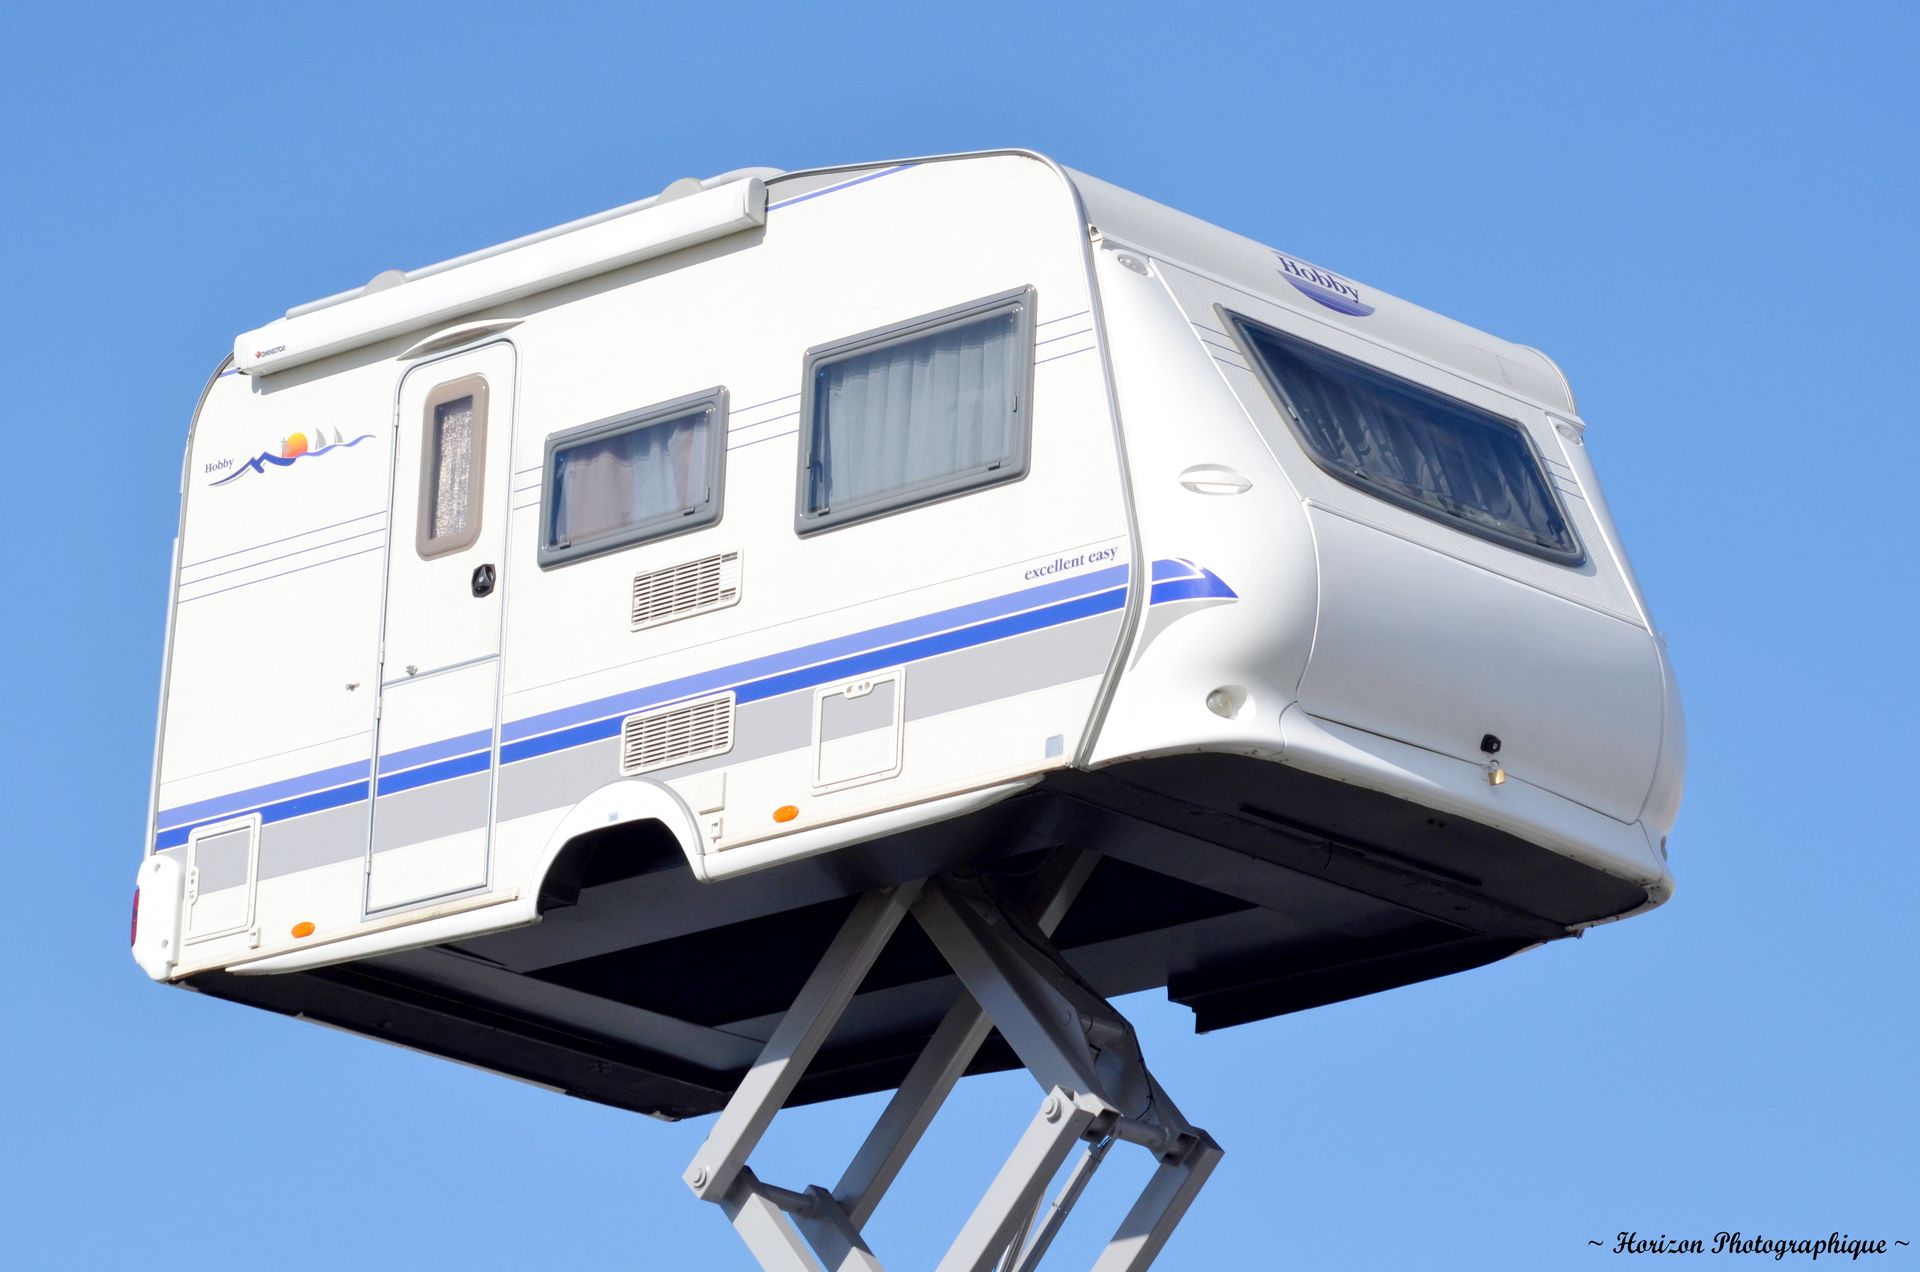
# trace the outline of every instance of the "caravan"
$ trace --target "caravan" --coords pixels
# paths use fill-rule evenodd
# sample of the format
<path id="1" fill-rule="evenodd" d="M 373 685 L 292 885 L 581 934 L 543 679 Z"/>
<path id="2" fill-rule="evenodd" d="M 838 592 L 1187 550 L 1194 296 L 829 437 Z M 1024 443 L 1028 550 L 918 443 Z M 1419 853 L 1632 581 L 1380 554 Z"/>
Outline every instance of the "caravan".
<path id="1" fill-rule="evenodd" d="M 195 410 L 183 476 L 149 833 L 136 902 L 134 955 L 150 977 L 455 1058 L 621 1107 L 674 1118 L 722 1108 L 861 899 L 943 878 L 1000 898 L 1023 895 L 1063 850 L 1082 862 L 1045 921 L 1060 966 L 1097 996 L 1163 986 L 1210 1030 L 1456 972 L 1658 905 L 1672 889 L 1665 848 L 1682 789 L 1685 729 L 1670 666 L 1603 500 L 1570 388 L 1549 358 L 1026 152 L 1003 151 L 788 174 L 758 169 L 675 183 L 655 198 L 302 306 L 239 338 Z M 897 1086 L 959 992 L 954 972 L 908 930 L 875 954 L 795 1095 L 809 1100 Z M 979 1048 L 974 1068 L 1016 1063 L 1012 1037 Z"/>

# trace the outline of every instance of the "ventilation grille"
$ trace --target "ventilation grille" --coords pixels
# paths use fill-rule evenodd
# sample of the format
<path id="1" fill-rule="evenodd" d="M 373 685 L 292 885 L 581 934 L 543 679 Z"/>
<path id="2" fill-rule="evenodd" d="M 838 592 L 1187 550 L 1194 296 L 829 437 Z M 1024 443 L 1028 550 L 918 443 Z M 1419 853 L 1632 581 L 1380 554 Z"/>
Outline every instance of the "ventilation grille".
<path id="1" fill-rule="evenodd" d="M 622 730 L 621 772 L 631 775 L 725 753 L 732 749 L 735 701 L 733 693 L 625 719 Z"/>
<path id="2" fill-rule="evenodd" d="M 737 603 L 740 595 L 741 553 L 734 551 L 639 575 L 633 579 L 631 621 L 634 630 L 653 627 L 694 614 L 728 607 Z"/>

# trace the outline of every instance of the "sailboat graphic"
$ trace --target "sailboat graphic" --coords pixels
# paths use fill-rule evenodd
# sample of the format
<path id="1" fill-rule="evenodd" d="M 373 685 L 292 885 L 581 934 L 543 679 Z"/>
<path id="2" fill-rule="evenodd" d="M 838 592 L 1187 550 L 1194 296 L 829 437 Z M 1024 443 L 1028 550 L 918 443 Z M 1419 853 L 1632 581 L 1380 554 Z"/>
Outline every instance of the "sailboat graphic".
<path id="1" fill-rule="evenodd" d="M 291 433 L 282 439 L 278 453 L 264 452 L 243 463 L 231 474 L 210 484 L 216 486 L 228 484 L 249 472 L 264 473 L 270 468 L 286 468 L 301 460 L 328 453 L 337 449 L 348 449 L 372 438 L 373 434 L 363 434 L 346 441 L 338 428 L 334 427 L 330 439 L 325 426 L 315 427 L 310 437 L 305 431 Z"/>

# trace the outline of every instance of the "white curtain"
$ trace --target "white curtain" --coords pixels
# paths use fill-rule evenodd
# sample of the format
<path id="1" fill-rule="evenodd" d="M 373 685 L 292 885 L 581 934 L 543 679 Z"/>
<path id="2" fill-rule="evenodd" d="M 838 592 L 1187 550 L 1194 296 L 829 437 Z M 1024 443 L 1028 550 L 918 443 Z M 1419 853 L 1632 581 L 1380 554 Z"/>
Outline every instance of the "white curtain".
<path id="1" fill-rule="evenodd" d="M 1012 458 L 1016 356 L 1016 314 L 1004 313 L 827 364 L 817 372 L 808 512 L 814 514 L 935 486 Z"/>
<path id="2" fill-rule="evenodd" d="M 474 438 L 474 397 L 467 396 L 436 406 L 434 414 L 435 444 L 433 450 L 433 489 L 429 539 L 459 537 L 467 529 L 472 497 L 472 446 Z"/>
<path id="3" fill-rule="evenodd" d="M 629 528 L 694 511 L 707 502 L 710 434 L 708 413 L 703 412 L 584 442 L 556 452 L 550 546 L 589 541 Z"/>

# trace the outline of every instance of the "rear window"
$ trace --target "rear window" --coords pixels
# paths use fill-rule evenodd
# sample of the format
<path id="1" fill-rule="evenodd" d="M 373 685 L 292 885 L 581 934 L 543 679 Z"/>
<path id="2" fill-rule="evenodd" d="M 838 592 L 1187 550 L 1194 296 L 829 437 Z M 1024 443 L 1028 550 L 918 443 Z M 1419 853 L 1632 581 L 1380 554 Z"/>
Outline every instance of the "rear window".
<path id="1" fill-rule="evenodd" d="M 1578 564 L 1584 556 L 1524 431 L 1514 422 L 1318 346 L 1235 315 L 1227 315 L 1304 447 L 1319 465 L 1338 478 L 1379 497 L 1471 533 L 1555 561 Z"/>

